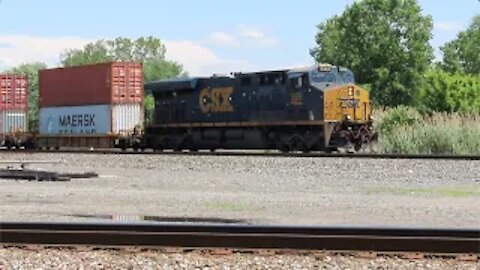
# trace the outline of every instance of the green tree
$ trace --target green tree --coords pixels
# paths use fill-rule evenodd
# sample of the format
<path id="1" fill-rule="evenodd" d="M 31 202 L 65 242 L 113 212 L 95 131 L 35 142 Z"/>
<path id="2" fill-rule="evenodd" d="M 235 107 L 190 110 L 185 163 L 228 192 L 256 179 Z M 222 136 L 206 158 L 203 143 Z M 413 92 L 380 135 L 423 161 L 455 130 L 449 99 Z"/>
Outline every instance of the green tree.
<path id="1" fill-rule="evenodd" d="M 476 15 L 473 19 L 468 29 L 459 33 L 455 39 L 441 47 L 443 54 L 443 61 L 442 65 L 445 70 L 451 72 L 465 72 L 471 74 L 480 74 L 480 15 Z"/>
<path id="2" fill-rule="evenodd" d="M 83 49 L 74 49 L 65 51 L 61 56 L 61 63 L 65 66 L 74 66 L 99 63 L 113 61 L 137 61 L 143 63 L 143 72 L 144 82 L 148 82 L 156 80 L 172 78 L 187 74 L 183 70 L 182 65 L 174 61 L 165 60 L 166 48 L 158 38 L 150 37 L 141 37 L 135 40 L 128 39 L 128 38 L 119 37 L 113 40 L 99 40 L 95 42 L 87 44 Z M 147 124 L 152 118 L 154 105 L 153 98 L 150 94 L 146 93 L 144 105 L 145 109 L 145 116 Z"/>
<path id="3" fill-rule="evenodd" d="M 33 63 L 23 64 L 19 66 L 6 71 L 5 72 L 7 73 L 22 74 L 27 76 L 29 81 L 29 94 L 28 103 L 29 107 L 28 111 L 29 129 L 32 133 L 38 131 L 38 123 L 39 119 L 38 110 L 39 85 L 38 71 L 47 67 L 44 63 L 37 62 Z"/>
<path id="4" fill-rule="evenodd" d="M 128 39 L 128 38 L 119 37 L 113 40 L 100 40 L 88 44 L 82 49 L 70 49 L 61 54 L 60 58 L 63 66 L 75 66 L 100 63 L 112 61 L 134 61 L 143 62 L 144 66 L 144 81 L 147 82 L 154 80 L 170 78 L 178 76 L 182 73 L 183 69 L 182 65 L 174 61 L 170 61 L 165 59 L 166 50 L 165 46 L 158 38 L 150 37 L 141 37 L 135 40 Z"/>
<path id="5" fill-rule="evenodd" d="M 425 74 L 426 82 L 424 86 L 421 90 L 421 107 L 429 111 L 442 111 L 449 112 L 476 113 L 480 112 L 480 74 L 471 75 L 460 73 L 448 73 L 436 67 Z"/>
<path id="6" fill-rule="evenodd" d="M 318 25 L 318 31 L 316 37 L 317 47 L 311 50 L 311 54 L 317 62 L 330 63 L 348 67 L 355 72 L 357 83 L 371 85 L 371 96 L 375 103 L 385 106 L 394 106 L 402 104 L 414 104 L 418 95 L 418 90 L 423 82 L 422 74 L 427 70 L 433 58 L 433 50 L 429 43 L 433 26 L 431 17 L 422 15 L 420 6 L 416 0 L 361 0 L 347 7 L 343 14 L 336 16 Z"/>

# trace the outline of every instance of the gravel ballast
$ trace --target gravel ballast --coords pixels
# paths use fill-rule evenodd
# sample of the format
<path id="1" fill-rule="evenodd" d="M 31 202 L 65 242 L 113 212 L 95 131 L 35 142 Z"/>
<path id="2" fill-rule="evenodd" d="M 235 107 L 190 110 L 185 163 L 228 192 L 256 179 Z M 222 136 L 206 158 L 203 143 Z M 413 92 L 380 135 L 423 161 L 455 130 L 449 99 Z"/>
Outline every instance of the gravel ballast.
<path id="1" fill-rule="evenodd" d="M 55 169 L 60 172 L 77 172 L 94 171 L 100 174 L 99 178 L 85 179 L 74 179 L 69 182 L 37 182 L 0 180 L 0 217 L 2 221 L 89 221 L 88 217 L 98 220 L 109 215 L 126 220 L 139 220 L 142 216 L 184 218 L 190 217 L 223 218 L 253 223 L 328 225 L 358 225 L 444 227 L 465 227 L 478 228 L 480 224 L 480 161 L 355 159 L 337 158 L 303 158 L 236 156 L 133 155 L 53 154 L 9 153 L 0 153 L 0 160 L 53 160 L 62 159 L 65 163 L 53 165 L 44 164 L 30 165 L 31 168 Z"/>
<path id="2" fill-rule="evenodd" d="M 253 254 L 212 255 L 195 252 L 185 253 L 163 253 L 154 251 L 131 252 L 106 250 L 90 251 L 84 251 L 53 249 L 27 250 L 15 248 L 0 248 L 0 269 L 201 269 L 205 270 L 210 269 L 401 269 L 440 269 L 444 270 L 453 269 L 478 269 L 480 265 L 479 261 L 462 261 L 452 258 L 403 259 L 393 256 L 370 258 L 360 258 L 347 255 L 343 256 L 326 254 L 310 255 L 278 255 L 264 256 Z"/>

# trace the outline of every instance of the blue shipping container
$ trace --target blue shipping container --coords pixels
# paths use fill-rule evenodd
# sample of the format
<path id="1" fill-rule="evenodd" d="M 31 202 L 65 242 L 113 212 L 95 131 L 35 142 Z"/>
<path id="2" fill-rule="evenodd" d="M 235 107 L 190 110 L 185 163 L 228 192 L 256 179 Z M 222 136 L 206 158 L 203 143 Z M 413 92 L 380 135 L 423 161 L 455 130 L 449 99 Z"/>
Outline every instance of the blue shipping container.
<path id="1" fill-rule="evenodd" d="M 88 106 L 73 106 L 51 107 L 40 108 L 39 130 L 40 134 L 49 135 L 89 134 L 104 134 L 111 133 L 112 118 L 111 115 L 111 105 L 90 105 Z"/>

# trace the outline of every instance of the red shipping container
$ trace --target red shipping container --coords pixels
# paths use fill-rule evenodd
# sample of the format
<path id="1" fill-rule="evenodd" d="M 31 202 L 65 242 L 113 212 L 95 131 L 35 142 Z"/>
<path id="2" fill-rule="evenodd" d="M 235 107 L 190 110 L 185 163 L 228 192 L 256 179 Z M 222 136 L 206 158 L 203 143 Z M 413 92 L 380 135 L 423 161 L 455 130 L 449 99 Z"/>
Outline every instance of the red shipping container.
<path id="1" fill-rule="evenodd" d="M 27 76 L 23 75 L 7 74 L 0 74 L 0 111 L 11 110 L 28 111 L 28 81 Z"/>
<path id="2" fill-rule="evenodd" d="M 40 107 L 71 106 L 76 106 L 102 104 L 143 103 L 143 75 L 141 63 L 127 62 L 114 62 L 91 65 L 41 70 L 39 73 L 39 101 Z"/>

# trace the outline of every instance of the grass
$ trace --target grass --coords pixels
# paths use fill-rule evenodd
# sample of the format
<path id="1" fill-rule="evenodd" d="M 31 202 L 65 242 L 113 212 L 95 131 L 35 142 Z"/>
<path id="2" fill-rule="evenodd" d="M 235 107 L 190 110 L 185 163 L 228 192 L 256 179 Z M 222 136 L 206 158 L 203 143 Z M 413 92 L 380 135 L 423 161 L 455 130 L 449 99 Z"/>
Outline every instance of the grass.
<path id="1" fill-rule="evenodd" d="M 407 196 L 412 196 L 416 195 L 425 196 L 451 197 L 457 197 L 455 198 L 466 197 L 480 197 L 480 186 L 463 186 L 459 187 L 446 187 L 424 188 L 393 188 L 387 187 L 383 188 L 373 188 L 366 190 L 369 195 L 382 193 L 398 195 Z"/>
<path id="2" fill-rule="evenodd" d="M 377 126 L 380 135 L 379 140 L 380 151 L 384 153 L 417 154 L 454 154 L 458 155 L 465 154 L 480 154 L 480 115 L 476 114 L 463 114 L 434 113 L 430 115 L 422 115 L 413 108 L 403 107 L 376 112 Z"/>

